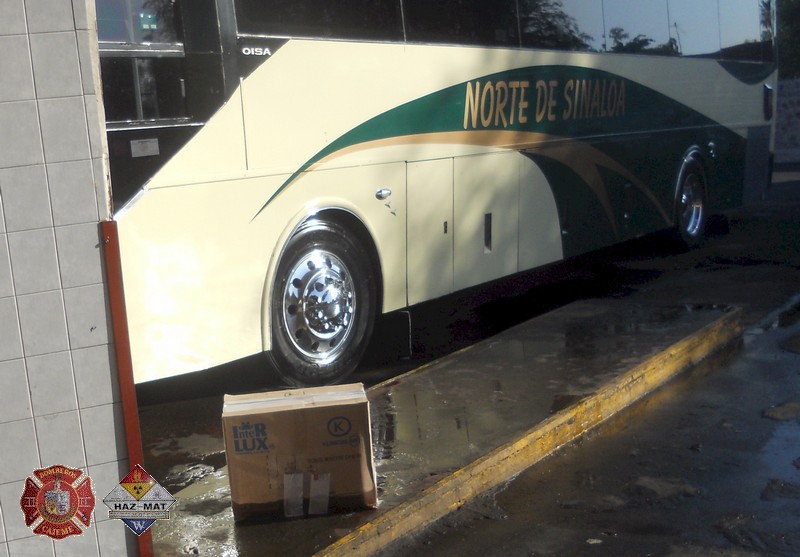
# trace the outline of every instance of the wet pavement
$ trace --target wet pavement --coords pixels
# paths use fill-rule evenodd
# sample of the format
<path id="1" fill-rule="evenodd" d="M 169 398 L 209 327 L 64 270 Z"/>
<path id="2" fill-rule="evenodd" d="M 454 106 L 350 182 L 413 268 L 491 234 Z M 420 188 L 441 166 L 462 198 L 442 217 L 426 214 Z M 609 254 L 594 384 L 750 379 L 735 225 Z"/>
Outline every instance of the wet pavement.
<path id="1" fill-rule="evenodd" d="M 219 420 L 222 402 L 218 398 L 142 408 L 141 414 L 145 441 L 146 468 L 178 501 L 170 520 L 157 522 L 152 529 L 156 555 L 254 555 L 265 552 L 287 555 L 311 555 L 323 549 L 347 533 L 404 503 L 430 485 L 517 437 L 560 410 L 596 392 L 603 385 L 724 316 L 730 308 L 692 305 L 674 306 L 644 305 L 623 300 L 593 300 L 576 302 L 515 327 L 475 345 L 370 389 L 369 393 L 380 504 L 378 510 L 283 522 L 234 525 Z M 165 424 L 174 415 L 182 416 L 183 428 L 168 427 L 159 436 L 156 424 Z"/>
<path id="2" fill-rule="evenodd" d="M 784 173 L 770 190 L 765 202 L 731 213 L 728 234 L 714 235 L 702 249 L 684 253 L 659 252 L 658 246 L 614 256 L 609 275 L 626 276 L 607 296 L 676 303 L 731 303 L 743 308 L 744 342 L 738 349 L 725 351 L 622 412 L 586 438 L 523 473 L 503 487 L 474 500 L 439 521 L 378 555 L 382 557 L 419 554 L 443 556 L 527 555 L 545 556 L 784 557 L 800 555 L 800 286 L 800 181 Z"/>
<path id="3" fill-rule="evenodd" d="M 404 376 L 372 388 L 369 392 L 373 422 L 374 449 L 383 509 L 397 505 L 430 484 L 518 437 L 553 414 L 598 391 L 601 387 L 722 316 L 727 308 L 689 306 L 677 307 L 643 306 L 622 301 L 591 300 L 574 303 L 517 326 L 503 333 Z"/>
<path id="4" fill-rule="evenodd" d="M 530 555 L 543 556 L 786 557 L 800 555 L 800 355 L 786 348 L 800 340 L 799 296 L 775 313 L 745 330 L 743 345 L 709 360 L 628 410 L 621 412 L 587 438 L 527 471 L 493 492 L 473 500 L 437 523 L 379 554 L 383 557 L 420 554 L 441 556 Z"/>
<path id="5" fill-rule="evenodd" d="M 164 393 L 176 391 L 194 398 L 144 405 L 140 411 L 145 449 L 145 468 L 179 500 L 173 518 L 153 525 L 156 555 L 312 555 L 450 471 L 462 461 L 482 452 L 483 443 L 518 427 L 510 407 L 521 409 L 521 419 L 537 420 L 572 403 L 612 375 L 614 349 L 632 358 L 658 350 L 657 344 L 629 348 L 612 340 L 642 334 L 660 342 L 676 331 L 663 317 L 645 317 L 641 326 L 632 327 L 610 310 L 600 319 L 579 302 L 572 306 L 584 317 L 540 337 L 530 328 L 534 314 L 559 320 L 570 301 L 588 298 L 594 303 L 633 312 L 659 307 L 691 319 L 732 305 L 740 307 L 746 331 L 744 347 L 667 386 L 619 416 L 590 439 L 531 469 L 538 474 L 526 488 L 496 493 L 438 523 L 421 546 L 400 546 L 397 555 L 423 551 L 428 555 L 776 555 L 798 555 L 792 524 L 800 523 L 799 463 L 790 453 L 798 444 L 799 371 L 785 360 L 800 349 L 799 306 L 784 305 L 800 290 L 800 189 L 789 182 L 774 189 L 785 197 L 732 214 L 729 234 L 713 236 L 703 249 L 679 253 L 655 240 L 558 266 L 565 273 L 560 287 L 530 287 L 529 292 L 466 310 L 449 299 L 445 319 L 423 319 L 411 336 L 414 345 L 466 346 L 485 333 L 473 330 L 475 322 L 521 322 L 509 338 L 525 330 L 530 336 L 505 346 L 494 337 L 449 357 L 459 371 L 449 376 L 437 360 L 415 375 L 423 388 L 415 395 L 403 390 L 414 374 L 372 390 L 375 447 L 383 506 L 375 511 L 266 524 L 233 527 L 220 424 L 223 384 L 238 392 L 263 388 L 255 383 L 231 383 L 228 376 L 206 389 L 212 396 L 189 395 L 183 384 L 174 389 L 159 387 Z M 538 362 L 542 368 L 552 367 L 561 352 L 577 358 L 554 374 L 524 385 L 502 376 L 498 358 L 508 356 L 515 366 Z M 461 533 L 491 524 L 499 526 L 455 550 L 434 541 L 441 531 Z M 353 378 L 378 381 L 417 366 L 413 359 Z M 524 517 L 518 525 L 537 538 L 513 547 L 513 515 Z M 670 541 L 665 535 L 683 532 L 679 516 L 685 515 L 696 537 Z M 468 370 L 479 357 L 492 374 L 482 379 Z M 594 356 L 607 368 L 591 372 L 582 364 Z M 615 540 L 644 542 L 626 554 Z M 422 451 L 432 466 L 414 477 L 424 461 L 413 452 Z M 424 381 L 439 374 L 450 391 Z M 480 411 L 475 399 L 481 397 L 491 413 Z M 610 524 L 612 514 L 621 517 L 620 525 Z M 724 470 L 729 470 L 716 485 L 712 480 Z M 534 511 L 519 501 L 536 501 Z M 435 419 L 447 435 L 436 433 Z M 580 517 L 591 517 L 584 530 Z M 747 504 L 736 505 L 745 492 Z"/>

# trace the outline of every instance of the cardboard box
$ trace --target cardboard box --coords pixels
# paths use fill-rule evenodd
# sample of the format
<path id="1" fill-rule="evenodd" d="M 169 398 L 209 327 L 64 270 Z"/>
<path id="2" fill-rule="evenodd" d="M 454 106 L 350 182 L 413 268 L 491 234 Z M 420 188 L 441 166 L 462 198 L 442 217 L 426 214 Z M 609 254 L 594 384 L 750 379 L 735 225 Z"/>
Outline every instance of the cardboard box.
<path id="1" fill-rule="evenodd" d="M 372 453 L 369 404 L 362 384 L 352 384 L 241 395 L 225 395 L 222 420 L 234 519 L 238 521 L 255 516 L 267 519 L 290 518 L 377 507 L 376 477 Z"/>

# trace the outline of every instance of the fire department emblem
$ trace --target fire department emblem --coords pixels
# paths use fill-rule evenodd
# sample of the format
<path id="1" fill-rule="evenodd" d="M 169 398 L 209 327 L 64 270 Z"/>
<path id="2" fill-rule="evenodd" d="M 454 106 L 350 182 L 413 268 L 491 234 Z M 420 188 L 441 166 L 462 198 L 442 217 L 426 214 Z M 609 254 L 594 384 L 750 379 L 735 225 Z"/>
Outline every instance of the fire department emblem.
<path id="1" fill-rule="evenodd" d="M 80 470 L 61 465 L 54 465 L 47 468 L 34 470 L 33 476 L 27 478 L 20 502 L 26 525 L 32 529 L 35 534 L 48 536 L 54 539 L 62 539 L 71 535 L 80 535 L 91 525 L 91 515 L 95 506 L 95 498 L 91 483 L 91 479 Z"/>

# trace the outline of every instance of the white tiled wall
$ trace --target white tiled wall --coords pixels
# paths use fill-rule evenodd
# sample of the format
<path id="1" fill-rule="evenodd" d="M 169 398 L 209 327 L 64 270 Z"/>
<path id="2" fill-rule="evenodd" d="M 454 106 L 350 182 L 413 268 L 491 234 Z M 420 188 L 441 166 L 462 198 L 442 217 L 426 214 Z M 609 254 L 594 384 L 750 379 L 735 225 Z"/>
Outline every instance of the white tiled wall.
<path id="1" fill-rule="evenodd" d="M 0 557 L 122 555 L 135 552 L 135 540 L 120 521 L 109 521 L 102 499 L 130 469 L 126 456 L 124 431 L 100 247 L 99 222 L 107 217 L 102 109 L 99 103 L 99 75 L 94 24 L 94 0 L 0 0 L 0 210 Z M 86 471 L 93 480 L 97 502 L 93 525 L 81 536 L 57 541 L 35 535 L 25 525 L 19 503 L 25 480 L 34 469 L 60 463 Z"/>

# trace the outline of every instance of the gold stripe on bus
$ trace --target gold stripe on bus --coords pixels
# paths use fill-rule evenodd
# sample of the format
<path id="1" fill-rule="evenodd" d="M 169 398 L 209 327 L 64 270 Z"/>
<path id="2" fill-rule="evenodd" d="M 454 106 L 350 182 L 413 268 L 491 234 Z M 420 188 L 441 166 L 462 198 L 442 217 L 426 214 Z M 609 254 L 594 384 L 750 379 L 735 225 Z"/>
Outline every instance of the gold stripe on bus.
<path id="1" fill-rule="evenodd" d="M 395 146 L 446 144 L 482 146 L 504 150 L 511 150 L 543 156 L 557 161 L 572 169 L 591 189 L 601 204 L 613 228 L 615 235 L 619 238 L 619 230 L 606 187 L 598 168 L 602 166 L 622 176 L 641 191 L 657 210 L 667 225 L 672 225 L 672 219 L 653 194 L 641 180 L 622 165 L 586 142 L 544 133 L 513 130 L 460 130 L 454 131 L 398 136 L 348 146 L 324 157 L 310 165 L 305 171 L 311 171 L 338 158 L 372 149 Z M 286 183 L 280 190 L 285 190 L 303 175 L 299 174 Z"/>

